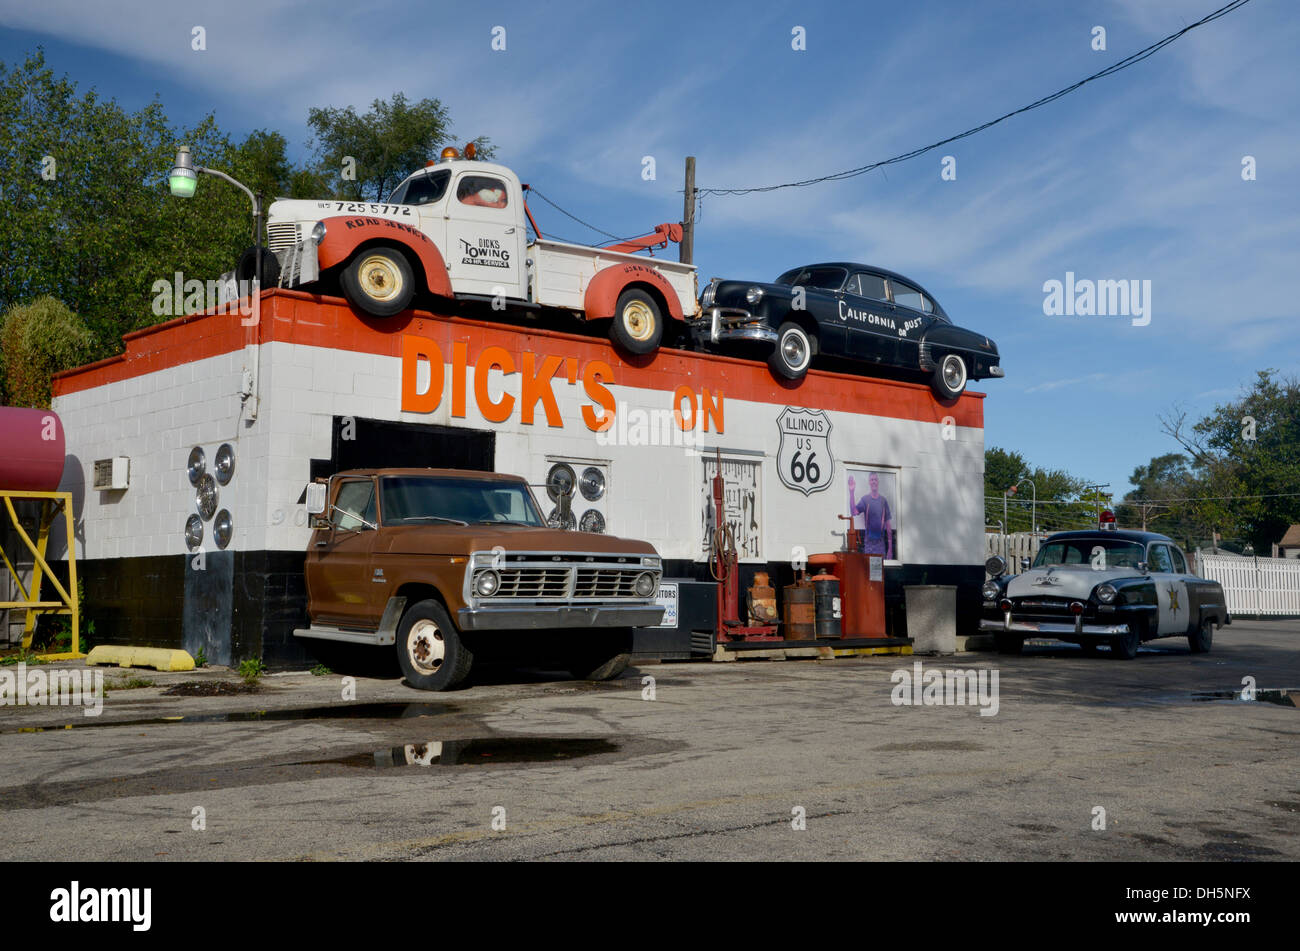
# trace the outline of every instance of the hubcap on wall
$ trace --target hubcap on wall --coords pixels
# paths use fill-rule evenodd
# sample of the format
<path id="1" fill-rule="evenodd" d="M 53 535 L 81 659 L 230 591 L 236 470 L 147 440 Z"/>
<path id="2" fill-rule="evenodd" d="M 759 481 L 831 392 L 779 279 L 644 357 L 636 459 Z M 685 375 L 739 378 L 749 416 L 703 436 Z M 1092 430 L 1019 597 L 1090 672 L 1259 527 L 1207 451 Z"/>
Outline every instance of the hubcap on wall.
<path id="1" fill-rule="evenodd" d="M 423 618 L 415 623 L 407 636 L 407 652 L 413 666 L 419 672 L 428 674 L 435 673 L 441 666 L 445 657 L 446 647 L 442 634 L 434 622 Z"/>
<path id="2" fill-rule="evenodd" d="M 358 269 L 358 277 L 362 291 L 370 298 L 380 301 L 392 300 L 401 290 L 401 275 L 394 263 L 388 257 L 376 255 L 365 259 Z"/>

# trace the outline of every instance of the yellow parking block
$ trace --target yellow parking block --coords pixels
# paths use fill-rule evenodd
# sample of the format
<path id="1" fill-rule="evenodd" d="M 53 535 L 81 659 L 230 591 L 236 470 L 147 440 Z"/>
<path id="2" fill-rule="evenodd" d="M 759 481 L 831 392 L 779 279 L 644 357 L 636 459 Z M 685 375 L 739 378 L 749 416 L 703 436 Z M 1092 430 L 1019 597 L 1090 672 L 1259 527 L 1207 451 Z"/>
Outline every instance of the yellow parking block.
<path id="1" fill-rule="evenodd" d="M 195 661 L 185 650 L 111 645 L 101 645 L 93 647 L 86 659 L 86 665 L 97 665 L 127 667 L 147 667 L 162 671 L 187 671 L 195 669 Z"/>

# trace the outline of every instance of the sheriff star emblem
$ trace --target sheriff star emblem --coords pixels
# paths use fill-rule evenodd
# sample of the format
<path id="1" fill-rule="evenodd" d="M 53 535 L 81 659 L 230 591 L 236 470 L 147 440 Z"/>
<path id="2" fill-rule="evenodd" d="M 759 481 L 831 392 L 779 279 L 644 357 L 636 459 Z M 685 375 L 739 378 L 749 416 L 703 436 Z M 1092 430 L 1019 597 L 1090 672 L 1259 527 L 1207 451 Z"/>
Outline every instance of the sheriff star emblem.
<path id="1" fill-rule="evenodd" d="M 1170 611 L 1175 614 L 1179 611 L 1180 607 L 1178 597 L 1178 592 L 1176 586 L 1170 585 L 1167 590 L 1169 597 L 1169 601 Z"/>

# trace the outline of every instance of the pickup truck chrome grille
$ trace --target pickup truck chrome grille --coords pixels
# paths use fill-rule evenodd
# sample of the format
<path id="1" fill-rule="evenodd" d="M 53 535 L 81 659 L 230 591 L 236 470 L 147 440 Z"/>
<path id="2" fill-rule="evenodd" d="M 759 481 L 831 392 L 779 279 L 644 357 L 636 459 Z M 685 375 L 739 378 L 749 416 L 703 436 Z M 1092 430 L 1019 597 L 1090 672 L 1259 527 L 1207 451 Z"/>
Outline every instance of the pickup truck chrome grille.
<path id="1" fill-rule="evenodd" d="M 489 552 L 478 552 L 471 555 L 472 566 L 466 577 L 465 594 L 467 600 L 486 605 L 509 600 L 572 603 L 632 600 L 646 601 L 654 596 L 637 594 L 636 580 L 647 573 L 652 576 L 657 586 L 662 567 L 657 557 L 637 555 L 584 554 L 559 556 L 542 552 L 527 552 L 496 555 Z M 490 571 L 499 579 L 490 595 L 478 595 L 477 582 L 480 577 Z"/>
<path id="2" fill-rule="evenodd" d="M 278 223 L 267 226 L 268 247 L 272 252 L 283 251 L 294 247 L 299 242 L 299 225 L 295 223 Z"/>
<path id="3" fill-rule="evenodd" d="M 499 591 L 494 597 L 540 598 L 563 597 L 567 595 L 569 580 L 569 569 L 562 567 L 554 568 L 506 568 L 498 572 L 501 579 Z"/>
<path id="4" fill-rule="evenodd" d="M 592 569 L 588 568 L 578 568 L 574 593 L 574 597 L 593 597 L 597 598 L 616 597 L 635 597 L 634 585 L 636 578 L 644 570 L 638 567 L 633 569 L 613 568 Z"/>

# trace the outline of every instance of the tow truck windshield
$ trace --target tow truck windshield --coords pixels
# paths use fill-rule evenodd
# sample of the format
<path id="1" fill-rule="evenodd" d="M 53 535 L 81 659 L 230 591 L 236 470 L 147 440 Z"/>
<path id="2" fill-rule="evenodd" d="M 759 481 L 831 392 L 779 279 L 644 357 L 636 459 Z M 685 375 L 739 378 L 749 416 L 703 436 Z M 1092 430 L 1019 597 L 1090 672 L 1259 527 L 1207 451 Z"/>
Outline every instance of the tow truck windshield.
<path id="1" fill-rule="evenodd" d="M 414 476 L 392 476 L 381 478 L 382 521 L 388 525 L 433 521 L 463 524 L 515 524 L 534 527 L 544 527 L 545 523 L 528 487 L 524 483 L 454 478 Z"/>

